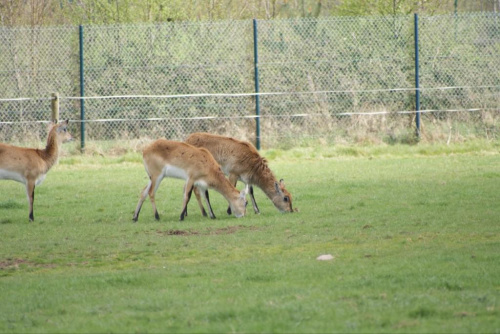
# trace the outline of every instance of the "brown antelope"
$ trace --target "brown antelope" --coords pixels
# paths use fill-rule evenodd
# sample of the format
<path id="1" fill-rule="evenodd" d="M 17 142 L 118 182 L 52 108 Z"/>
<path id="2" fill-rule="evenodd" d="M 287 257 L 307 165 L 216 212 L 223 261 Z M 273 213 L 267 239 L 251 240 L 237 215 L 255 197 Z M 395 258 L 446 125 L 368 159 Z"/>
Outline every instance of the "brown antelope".
<path id="1" fill-rule="evenodd" d="M 132 220 L 137 221 L 140 210 L 145 198 L 149 195 L 152 205 L 155 217 L 159 221 L 159 215 L 155 203 L 155 194 L 161 182 L 164 177 L 180 178 L 185 180 L 183 207 L 180 217 L 181 222 L 187 214 L 187 205 L 194 187 L 200 190 L 208 206 L 210 216 L 213 220 L 215 217 L 209 201 L 207 188 L 212 188 L 224 196 L 233 212 L 236 217 L 241 217 L 245 215 L 246 209 L 246 194 L 245 190 L 240 192 L 228 181 L 217 162 L 207 150 L 202 148 L 198 148 L 182 142 L 171 141 L 164 139 L 158 139 L 143 150 L 143 159 L 146 171 L 150 179 L 149 182 L 142 192 Z M 202 210 L 203 216 L 207 214 Z M 204 208 L 201 204 L 199 208 Z"/>
<path id="2" fill-rule="evenodd" d="M 293 212 L 291 195 L 285 188 L 284 180 L 277 181 L 274 175 L 268 166 L 266 159 L 262 158 L 254 146 L 247 142 L 238 140 L 233 138 L 206 133 L 192 133 L 186 140 L 187 143 L 197 147 L 202 147 L 207 149 L 221 166 L 224 173 L 228 175 L 230 183 L 235 186 L 238 180 L 243 181 L 248 188 L 255 213 L 260 213 L 255 200 L 253 190 L 253 184 L 261 188 L 277 209 L 281 212 Z M 201 205 L 199 194 L 195 191 L 200 207 Z M 228 214 L 231 214 L 231 208 L 228 208 Z"/>
<path id="3" fill-rule="evenodd" d="M 64 122 L 53 125 L 49 132 L 47 142 L 45 149 L 38 149 L 19 147 L 6 144 L 0 143 L 0 179 L 5 179 L 17 181 L 25 184 L 29 205 L 29 220 L 34 221 L 33 209 L 34 195 L 35 187 L 42 183 L 51 167 L 58 162 L 60 144 L 72 140 L 72 137 L 67 129 L 68 123 L 68 119 Z"/>

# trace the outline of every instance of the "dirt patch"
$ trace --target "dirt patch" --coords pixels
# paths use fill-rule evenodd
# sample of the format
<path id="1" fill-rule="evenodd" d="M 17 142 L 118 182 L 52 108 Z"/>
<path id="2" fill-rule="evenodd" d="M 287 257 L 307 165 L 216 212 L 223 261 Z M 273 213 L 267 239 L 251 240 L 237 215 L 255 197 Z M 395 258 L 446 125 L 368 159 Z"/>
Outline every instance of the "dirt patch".
<path id="1" fill-rule="evenodd" d="M 213 230 L 208 234 L 212 234 L 221 235 L 229 234 L 233 234 L 239 231 L 240 230 L 248 229 L 248 227 L 240 225 L 238 226 L 230 226 Z"/>
<path id="2" fill-rule="evenodd" d="M 29 267 L 46 268 L 54 268 L 57 266 L 54 264 L 47 264 L 37 263 L 24 259 L 8 259 L 4 260 L 0 260 L 0 270 L 18 269 L 22 265 Z"/>
<path id="3" fill-rule="evenodd" d="M 163 231 L 157 230 L 157 234 L 163 235 L 167 235 L 172 236 L 170 235 L 177 236 L 182 236 L 195 235 L 200 234 L 196 231 L 186 230 L 174 230 L 170 229 L 172 230 Z"/>
<path id="4" fill-rule="evenodd" d="M 224 235 L 233 234 L 239 231 L 244 230 L 258 230 L 258 227 L 252 226 L 236 225 L 238 226 L 231 226 L 220 228 L 215 229 L 211 228 L 208 228 L 203 231 L 194 230 L 190 229 L 186 230 L 174 230 L 172 229 L 164 231 L 158 230 L 155 233 L 166 236 L 182 236 L 205 235 Z"/>
<path id="5" fill-rule="evenodd" d="M 0 270 L 7 269 L 18 268 L 20 264 L 24 264 L 29 263 L 27 260 L 21 259 L 9 259 L 1 261 L 0 262 Z"/>

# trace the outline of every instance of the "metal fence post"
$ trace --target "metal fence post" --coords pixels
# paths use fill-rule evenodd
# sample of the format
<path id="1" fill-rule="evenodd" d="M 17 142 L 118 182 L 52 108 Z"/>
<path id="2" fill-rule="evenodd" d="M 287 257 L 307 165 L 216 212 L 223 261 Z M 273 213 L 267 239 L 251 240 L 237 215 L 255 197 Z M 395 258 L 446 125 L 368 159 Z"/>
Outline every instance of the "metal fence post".
<path id="1" fill-rule="evenodd" d="M 80 86 L 80 121 L 81 121 L 80 125 L 81 141 L 81 151 L 83 152 L 85 148 L 85 112 L 84 89 L 84 64 L 83 59 L 84 51 L 83 46 L 84 48 L 83 39 L 83 25 L 79 25 L 79 52 Z"/>
<path id="2" fill-rule="evenodd" d="M 254 74 L 255 90 L 256 96 L 255 94 L 256 126 L 256 147 L 259 151 L 261 147 L 260 142 L 260 112 L 259 89 L 259 84 L 258 61 L 258 49 L 257 20 L 253 18 L 253 26 L 254 48 Z"/>
<path id="3" fill-rule="evenodd" d="M 418 25 L 418 15 L 416 12 L 414 15 L 414 32 L 415 54 L 415 92 L 416 96 L 415 100 L 416 116 L 416 134 L 418 140 L 420 137 L 420 100 L 419 77 L 419 48 Z"/>

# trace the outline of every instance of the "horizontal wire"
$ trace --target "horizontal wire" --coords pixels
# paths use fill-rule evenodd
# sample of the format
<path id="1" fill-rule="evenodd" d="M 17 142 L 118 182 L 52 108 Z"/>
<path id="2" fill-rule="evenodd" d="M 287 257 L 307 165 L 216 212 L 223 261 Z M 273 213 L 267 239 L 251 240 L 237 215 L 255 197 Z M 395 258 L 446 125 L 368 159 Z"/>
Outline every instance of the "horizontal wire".
<path id="1" fill-rule="evenodd" d="M 139 118 L 98 119 L 74 120 L 69 121 L 73 123 L 93 123 L 116 122 L 139 122 L 183 120 L 203 120 L 226 119 L 251 119 L 282 118 L 303 118 L 321 116 L 328 116 L 332 117 L 345 116 L 349 116 L 364 115 L 362 116 L 397 114 L 404 115 L 420 113 L 455 112 L 475 112 L 485 110 L 498 110 L 495 108 L 472 108 L 470 109 L 432 109 L 416 111 L 407 110 L 392 112 L 388 111 L 368 112 L 336 113 L 325 114 L 319 113 L 303 114 L 281 115 L 256 115 L 234 116 L 211 116 L 185 117 Z M 19 124 L 42 123 L 50 123 L 50 121 L 21 121 L 17 122 L 11 121 L 1 121 L 0 124 Z"/>
<path id="2" fill-rule="evenodd" d="M 431 87 L 427 88 L 423 87 L 417 88 L 397 88 L 383 89 L 361 90 L 335 90 L 313 91 L 285 92 L 233 93 L 212 93 L 190 94 L 164 95 L 127 95 L 105 96 L 86 96 L 82 97 L 70 96 L 59 96 L 59 99 L 72 100 L 111 99 L 138 98 L 173 98 L 206 97 L 243 97 L 260 96 L 283 95 L 294 95 L 317 94 L 339 94 L 348 93 L 352 94 L 357 93 L 374 93 L 387 92 L 416 91 L 464 89 L 477 89 L 500 88 L 500 84 L 495 86 L 465 86 Z M 53 100 L 54 96 L 49 98 L 12 98 L 0 99 L 0 102 L 19 101 L 28 101 L 37 100 L 41 101 L 46 100 Z"/>

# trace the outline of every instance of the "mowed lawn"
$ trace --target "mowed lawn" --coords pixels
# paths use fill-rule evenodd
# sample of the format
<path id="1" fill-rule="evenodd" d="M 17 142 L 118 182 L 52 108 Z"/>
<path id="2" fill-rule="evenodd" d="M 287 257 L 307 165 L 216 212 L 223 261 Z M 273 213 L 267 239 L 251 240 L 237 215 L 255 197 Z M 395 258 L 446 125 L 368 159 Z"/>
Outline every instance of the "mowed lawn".
<path id="1" fill-rule="evenodd" d="M 140 191 L 148 181 L 139 154 L 130 153 L 121 157 L 65 156 L 35 193 L 34 223 L 29 223 L 27 201 L 23 185 L 10 181 L 0 181 L 0 332 L 121 332 L 263 332 L 288 333 L 361 332 L 500 333 L 500 155 L 498 145 L 490 145 L 487 150 L 454 148 L 411 147 L 294 149 L 287 151 L 263 151 L 277 177 L 284 178 L 298 213 L 280 214 L 258 188 L 255 194 L 262 213 L 255 216 L 250 203 L 245 217 L 238 219 L 225 213 L 227 205 L 221 195 L 212 191 L 211 198 L 217 220 L 202 217 L 193 196 L 185 222 L 178 221 L 182 203 L 182 182 L 169 178 L 162 182 L 156 198 L 161 220 L 155 221 L 149 200 L 145 202 L 138 223 L 131 222 Z M 317 256 L 331 253 L 333 261 L 317 261 Z"/>

